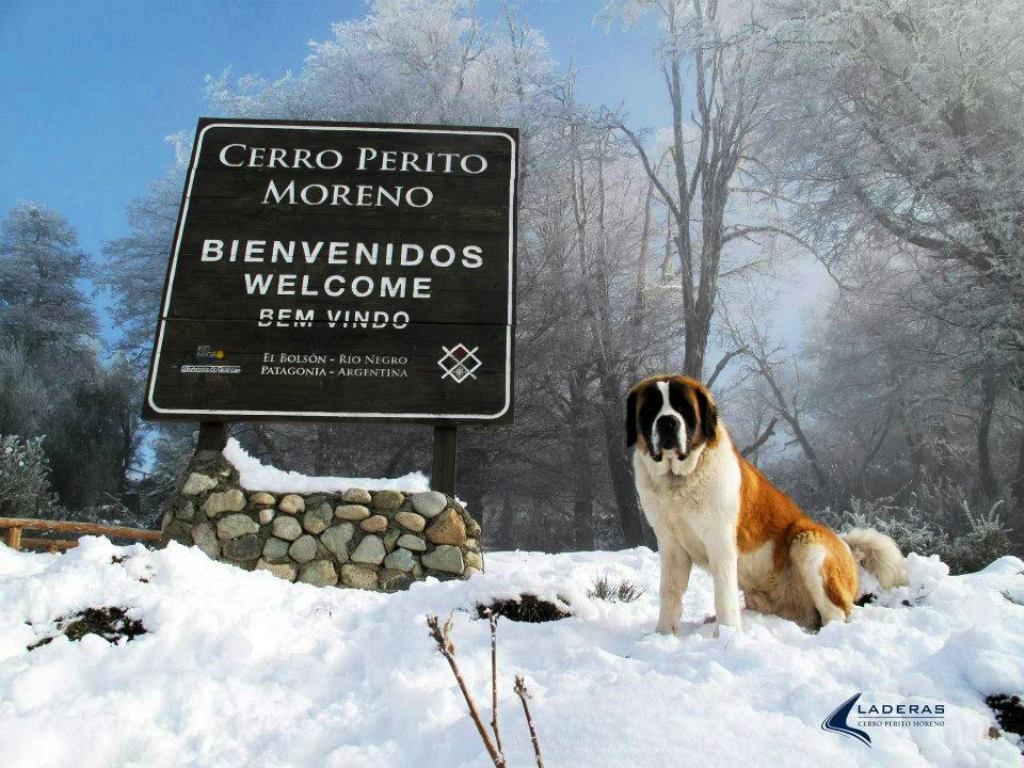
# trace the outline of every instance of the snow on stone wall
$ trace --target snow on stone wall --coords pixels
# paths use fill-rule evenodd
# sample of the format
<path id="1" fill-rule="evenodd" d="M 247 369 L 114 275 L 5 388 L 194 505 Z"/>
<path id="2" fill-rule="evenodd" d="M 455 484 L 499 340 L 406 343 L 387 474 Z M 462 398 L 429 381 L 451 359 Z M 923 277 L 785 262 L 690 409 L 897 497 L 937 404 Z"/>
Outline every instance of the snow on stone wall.
<path id="1" fill-rule="evenodd" d="M 479 525 L 456 499 L 428 489 L 421 475 L 413 475 L 398 481 L 358 480 L 359 485 L 344 478 L 309 478 L 264 467 L 247 456 L 233 440 L 224 453 L 200 451 L 193 457 L 176 494 L 168 504 L 161 527 L 164 543 L 172 540 L 197 546 L 211 558 L 249 569 L 265 570 L 283 579 L 317 585 L 391 591 L 402 588 L 429 575 L 439 578 L 466 578 L 484 569 Z M 292 482 L 291 493 L 283 482 L 282 477 Z M 359 487 L 373 483 L 386 488 Z M 269 479 L 268 483 L 261 489 L 261 480 Z"/>

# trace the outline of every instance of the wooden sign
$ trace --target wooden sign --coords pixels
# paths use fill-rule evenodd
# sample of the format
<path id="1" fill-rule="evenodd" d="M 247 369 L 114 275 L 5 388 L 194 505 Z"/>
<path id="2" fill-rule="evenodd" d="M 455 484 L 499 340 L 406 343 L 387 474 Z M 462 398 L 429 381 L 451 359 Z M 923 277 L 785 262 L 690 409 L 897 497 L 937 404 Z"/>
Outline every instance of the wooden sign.
<path id="1" fill-rule="evenodd" d="M 203 118 L 199 122 L 167 276 L 146 397 L 146 417 L 200 421 L 373 419 L 446 423 L 508 423 L 512 420 L 512 369 L 515 314 L 515 200 L 518 134 L 515 129 L 286 122 Z"/>

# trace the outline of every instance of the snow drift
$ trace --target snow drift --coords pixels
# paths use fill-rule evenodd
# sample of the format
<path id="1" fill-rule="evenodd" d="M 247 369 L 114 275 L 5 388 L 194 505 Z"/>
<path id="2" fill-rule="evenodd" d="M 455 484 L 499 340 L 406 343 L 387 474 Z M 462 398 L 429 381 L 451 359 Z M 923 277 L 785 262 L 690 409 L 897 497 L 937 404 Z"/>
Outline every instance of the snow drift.
<path id="1" fill-rule="evenodd" d="M 399 478 L 362 478 L 319 476 L 308 476 L 297 472 L 282 470 L 272 466 L 263 464 L 257 458 L 250 456 L 235 438 L 229 438 L 223 452 L 224 457 L 238 470 L 240 485 L 246 490 L 302 494 L 331 493 L 353 488 L 364 488 L 376 490 L 396 490 L 408 493 L 415 493 L 430 490 L 428 478 L 421 472 L 412 472 Z"/>

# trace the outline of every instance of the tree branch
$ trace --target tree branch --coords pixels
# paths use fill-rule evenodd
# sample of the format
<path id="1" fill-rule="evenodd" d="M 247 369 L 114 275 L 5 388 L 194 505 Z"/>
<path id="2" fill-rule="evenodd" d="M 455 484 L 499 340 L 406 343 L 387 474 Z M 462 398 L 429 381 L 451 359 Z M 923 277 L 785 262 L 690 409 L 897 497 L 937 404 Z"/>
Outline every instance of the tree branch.
<path id="1" fill-rule="evenodd" d="M 616 122 L 616 127 L 627 136 L 639 154 L 643 166 L 650 180 L 654 184 L 663 200 L 677 220 L 680 218 L 680 212 L 673 198 L 658 176 L 656 171 L 652 164 L 637 135 L 620 122 Z"/>
<path id="2" fill-rule="evenodd" d="M 762 446 L 775 434 L 775 427 L 777 423 L 777 418 L 773 417 L 761 435 L 755 439 L 752 443 L 747 446 L 740 451 L 741 456 L 745 458 L 757 451 Z"/>
<path id="3" fill-rule="evenodd" d="M 704 384 L 710 388 L 732 359 L 738 356 L 750 352 L 746 347 L 741 347 L 725 354 L 716 365 L 711 375 Z"/>

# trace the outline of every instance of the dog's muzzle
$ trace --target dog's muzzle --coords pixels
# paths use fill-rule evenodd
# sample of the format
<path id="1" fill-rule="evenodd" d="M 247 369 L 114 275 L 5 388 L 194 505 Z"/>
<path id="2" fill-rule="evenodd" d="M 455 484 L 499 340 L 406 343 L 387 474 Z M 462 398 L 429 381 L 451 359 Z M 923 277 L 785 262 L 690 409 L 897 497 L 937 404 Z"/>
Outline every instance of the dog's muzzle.
<path id="1" fill-rule="evenodd" d="M 685 458 L 685 451 L 680 442 L 680 423 L 678 419 L 672 416 L 659 416 L 654 425 L 654 449 L 651 454 L 656 461 L 661 461 L 663 452 L 666 451 L 675 452 L 680 459 Z"/>

